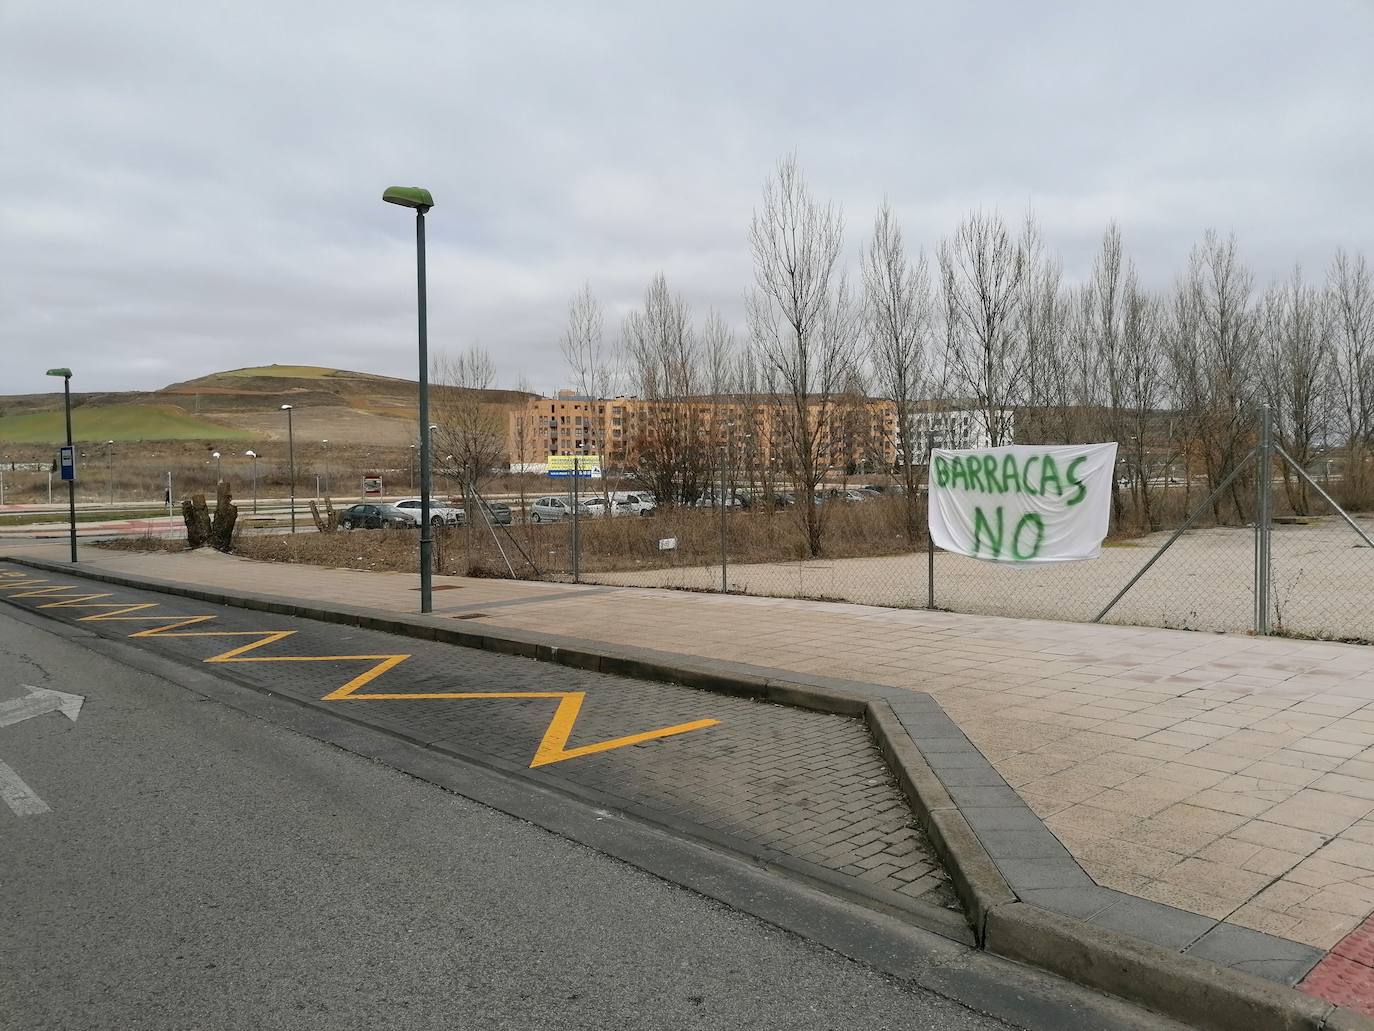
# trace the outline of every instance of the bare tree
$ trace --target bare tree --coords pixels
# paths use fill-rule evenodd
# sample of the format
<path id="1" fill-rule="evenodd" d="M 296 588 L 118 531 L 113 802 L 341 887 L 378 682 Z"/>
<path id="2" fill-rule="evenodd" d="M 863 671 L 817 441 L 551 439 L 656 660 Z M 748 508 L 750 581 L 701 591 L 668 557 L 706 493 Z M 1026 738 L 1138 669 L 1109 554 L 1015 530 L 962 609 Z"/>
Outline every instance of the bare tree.
<path id="1" fill-rule="evenodd" d="M 1258 320 L 1252 303 L 1253 275 L 1241 260 L 1234 236 L 1223 239 L 1210 229 L 1192 252 L 1187 279 L 1196 317 L 1197 339 L 1202 372 L 1201 427 L 1202 456 L 1210 485 L 1214 489 L 1242 462 L 1254 438 L 1255 410 L 1259 385 L 1258 354 Z M 1237 519 L 1245 519 L 1245 505 L 1241 499 L 1239 484 L 1234 479 L 1229 492 Z M 1214 518 L 1222 523 L 1221 498 L 1214 501 Z"/>
<path id="2" fill-rule="evenodd" d="M 1062 285 L 1062 260 L 1045 254 L 1038 225 L 1028 212 L 1023 237 L 1026 254 L 1026 273 L 1023 280 L 1023 297 L 1017 308 L 1026 372 L 1022 399 L 1026 407 L 1019 413 L 1015 437 L 1022 442 L 1069 441 L 1076 438 L 1077 415 L 1074 370 L 1069 343 L 1069 299 Z"/>
<path id="3" fill-rule="evenodd" d="M 980 411 L 992 446 L 1009 442 L 1010 428 L 1005 416 L 1020 397 L 1026 373 L 1024 342 L 1016 331 L 1016 312 L 1023 298 L 1022 289 L 1027 264 L 1024 245 L 1014 239 L 999 214 L 976 211 L 963 220 L 952 237 L 941 242 L 938 254 L 947 321 L 948 349 L 956 388 L 969 396 Z"/>
<path id="4" fill-rule="evenodd" d="M 709 481 L 710 451 L 706 438 L 701 345 L 691 325 L 689 309 L 682 298 L 669 292 L 665 277 L 659 272 L 646 289 L 643 308 L 624 317 L 622 340 L 638 395 L 647 403 L 634 442 L 640 475 L 663 506 L 695 502 Z M 720 370 L 717 386 L 723 385 L 724 369 Z"/>
<path id="5" fill-rule="evenodd" d="M 590 284 L 584 284 L 584 288 L 569 301 L 567 326 L 560 342 L 562 353 L 574 380 L 573 385 L 580 395 L 591 398 L 602 397 L 610 390 L 612 360 L 604 341 L 604 316 L 600 302 L 591 291 Z"/>
<path id="6" fill-rule="evenodd" d="M 917 515 L 917 471 L 925 444 L 916 438 L 915 414 L 926 384 L 934 314 L 928 267 L 924 253 L 918 252 L 914 266 L 908 259 L 901 230 L 888 203 L 884 202 L 876 216 L 872 238 L 863 256 L 864 297 L 869 357 L 879 395 L 889 401 L 894 408 L 897 463 L 905 489 L 905 527 L 908 539 L 914 541 L 919 531 Z"/>
<path id="7" fill-rule="evenodd" d="M 601 455 L 607 511 L 611 509 L 606 465 L 611 457 L 605 453 L 611 440 L 603 400 L 612 394 L 617 378 L 617 355 L 606 344 L 604 338 L 604 315 L 599 301 L 592 292 L 589 284 L 584 284 L 584 288 L 569 301 L 567 326 L 560 343 L 563 356 L 572 375 L 574 388 L 582 400 L 573 402 L 585 406 L 585 415 L 573 415 L 574 420 L 582 419 L 581 434 L 574 437 L 581 442 L 574 447 L 578 454 L 596 453 Z"/>
<path id="8" fill-rule="evenodd" d="M 520 404 L 510 415 L 510 439 L 512 450 L 510 457 L 516 478 L 519 500 L 519 510 L 522 516 L 526 513 L 526 489 L 527 467 L 543 459 L 547 454 L 542 442 L 545 437 L 540 432 L 541 416 L 533 412 L 527 402 L 534 391 L 527 378 L 522 375 L 516 385 L 516 391 L 521 395 Z"/>
<path id="9" fill-rule="evenodd" d="M 1327 288 L 1332 308 L 1336 379 L 1347 451 L 1345 485 L 1348 498 L 1362 500 L 1367 482 L 1365 465 L 1370 451 L 1374 449 L 1374 279 L 1364 257 L 1337 251 L 1327 276 Z"/>
<path id="10" fill-rule="evenodd" d="M 1133 268 L 1128 268 L 1121 299 L 1122 309 L 1121 333 L 1116 370 L 1118 408 L 1115 416 L 1124 469 L 1134 505 L 1143 528 L 1152 531 L 1160 528 L 1159 514 L 1151 492 L 1156 473 L 1162 473 L 1162 483 L 1167 486 L 1167 471 L 1172 459 L 1171 440 L 1167 435 L 1162 450 L 1159 441 L 1160 410 L 1165 401 L 1166 368 L 1161 359 L 1163 320 L 1160 301 L 1139 289 Z M 1151 457 L 1165 456 L 1152 467 Z"/>
<path id="11" fill-rule="evenodd" d="M 1182 458 L 1185 508 L 1191 510 L 1192 471 L 1204 446 L 1208 404 L 1207 365 L 1201 347 L 1200 299 L 1195 288 L 1195 277 L 1191 272 L 1177 279 L 1168 300 L 1164 328 L 1164 351 L 1169 371 L 1168 386 L 1175 420 L 1171 428 L 1170 439 L 1174 449 Z"/>
<path id="12" fill-rule="evenodd" d="M 472 489 L 503 460 L 506 449 L 505 421 L 501 407 L 483 394 L 494 386 L 495 366 L 489 353 L 478 344 L 454 354 L 439 352 L 434 359 L 432 377 L 437 387 L 432 399 L 430 414 L 437 429 L 433 432 L 435 453 L 444 456 L 450 475 L 456 477 L 466 490 Z"/>
<path id="13" fill-rule="evenodd" d="M 774 175 L 765 182 L 761 208 L 755 210 L 748 236 L 755 269 L 755 285 L 746 302 L 752 342 L 761 362 L 775 372 L 780 390 L 774 397 L 774 421 L 782 432 L 799 517 L 810 556 L 821 555 L 827 509 L 810 501 L 825 475 L 833 401 L 856 354 L 856 312 L 839 262 L 843 233 L 842 213 L 815 200 L 793 155 L 781 160 Z"/>
<path id="14" fill-rule="evenodd" d="M 1280 444 L 1304 470 L 1312 462 L 1318 441 L 1325 439 L 1328 427 L 1330 385 L 1333 379 L 1331 310 L 1319 290 L 1304 283 L 1301 268 L 1297 266 L 1288 280 L 1271 287 L 1263 299 L 1263 353 L 1265 386 Z M 1310 502 L 1307 483 L 1292 473 L 1287 463 L 1280 463 L 1290 505 L 1297 514 L 1308 514 Z"/>
<path id="15" fill-rule="evenodd" d="M 1124 349 L 1124 296 L 1128 283 L 1134 288 L 1134 271 L 1124 256 L 1119 226 L 1112 220 L 1105 231 L 1095 260 L 1084 307 L 1087 335 L 1094 345 L 1090 366 L 1084 368 L 1085 385 L 1094 381 L 1104 384 L 1105 392 L 1095 420 L 1095 435 L 1120 442 L 1127 441 L 1125 393 L 1130 376 Z M 1121 524 L 1122 514 L 1121 477 L 1113 476 L 1111 489 L 1112 511 L 1117 527 Z"/>

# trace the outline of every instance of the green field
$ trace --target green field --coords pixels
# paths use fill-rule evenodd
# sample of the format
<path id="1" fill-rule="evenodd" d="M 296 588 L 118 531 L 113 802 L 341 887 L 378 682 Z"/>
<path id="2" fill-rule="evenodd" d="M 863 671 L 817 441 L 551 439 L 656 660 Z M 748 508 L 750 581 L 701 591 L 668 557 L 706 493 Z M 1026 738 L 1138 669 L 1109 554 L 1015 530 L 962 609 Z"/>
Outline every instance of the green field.
<path id="1" fill-rule="evenodd" d="M 340 371 L 331 368 L 308 366 L 272 365 L 263 367 L 256 367 L 232 370 L 217 374 L 217 376 L 241 378 L 262 377 L 295 378 L 316 379 L 340 375 Z"/>
<path id="2" fill-rule="evenodd" d="M 250 439 L 250 434 L 190 415 L 172 406 L 138 405 L 90 405 L 73 408 L 73 439 L 83 442 L 113 440 L 120 442 L 152 440 L 197 440 L 224 441 Z M 64 417 L 61 410 L 0 416 L 0 443 L 58 443 L 66 440 Z"/>

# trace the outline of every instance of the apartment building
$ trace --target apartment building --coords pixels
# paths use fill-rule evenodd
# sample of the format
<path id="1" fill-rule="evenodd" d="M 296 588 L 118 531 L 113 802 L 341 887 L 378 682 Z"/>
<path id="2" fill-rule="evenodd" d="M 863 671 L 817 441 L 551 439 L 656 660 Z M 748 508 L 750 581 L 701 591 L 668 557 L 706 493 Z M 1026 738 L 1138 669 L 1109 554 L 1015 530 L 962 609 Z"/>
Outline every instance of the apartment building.
<path id="1" fill-rule="evenodd" d="M 613 467 L 634 467 L 637 448 L 649 433 L 678 419 L 707 448 L 727 447 L 741 459 L 759 467 L 776 466 L 783 461 L 788 445 L 785 420 L 789 409 L 766 400 L 732 396 L 676 402 L 629 397 L 591 398 L 563 389 L 553 398 L 535 398 L 510 413 L 507 448 L 513 470 L 543 471 L 550 455 L 596 454 Z M 844 398 L 811 406 L 813 419 L 829 413 L 818 433 L 818 449 L 832 467 L 852 466 L 874 470 L 893 467 L 899 460 L 896 406 L 885 400 Z M 937 447 L 987 447 L 986 419 L 981 411 L 923 406 L 914 417 L 914 439 L 925 440 L 926 433 L 934 432 Z M 1011 426 L 1011 412 L 1004 413 L 1006 430 Z"/>

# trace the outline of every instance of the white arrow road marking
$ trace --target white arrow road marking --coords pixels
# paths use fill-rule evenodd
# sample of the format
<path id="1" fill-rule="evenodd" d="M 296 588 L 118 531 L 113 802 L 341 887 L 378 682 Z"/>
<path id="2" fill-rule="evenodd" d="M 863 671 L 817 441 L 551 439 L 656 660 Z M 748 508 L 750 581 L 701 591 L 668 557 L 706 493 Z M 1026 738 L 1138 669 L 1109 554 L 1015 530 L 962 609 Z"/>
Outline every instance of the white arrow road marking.
<path id="1" fill-rule="evenodd" d="M 0 727 L 9 726 L 40 715 L 59 710 L 73 722 L 77 719 L 84 700 L 83 696 L 21 684 L 30 694 L 26 697 L 0 703 Z"/>
<path id="2" fill-rule="evenodd" d="M 0 796 L 17 816 L 37 815 L 51 811 L 50 807 L 40 798 L 31 789 L 10 766 L 0 760 Z"/>
<path id="3" fill-rule="evenodd" d="M 84 701 L 83 696 L 21 684 L 30 693 L 25 697 L 0 703 L 0 727 L 6 727 L 47 713 L 59 711 L 73 722 L 77 719 Z M 51 811 L 50 807 L 36 794 L 10 766 L 0 760 L 0 796 L 17 816 L 37 815 Z"/>

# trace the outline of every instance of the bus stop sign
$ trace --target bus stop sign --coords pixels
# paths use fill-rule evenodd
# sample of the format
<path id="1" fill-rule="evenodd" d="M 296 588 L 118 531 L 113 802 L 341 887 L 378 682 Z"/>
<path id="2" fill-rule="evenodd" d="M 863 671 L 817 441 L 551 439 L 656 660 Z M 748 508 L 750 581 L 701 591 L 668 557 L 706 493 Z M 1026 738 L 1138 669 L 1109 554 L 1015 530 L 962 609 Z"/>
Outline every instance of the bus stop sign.
<path id="1" fill-rule="evenodd" d="M 64 481 L 74 481 L 76 464 L 75 447 L 69 445 L 60 447 L 60 478 Z"/>

